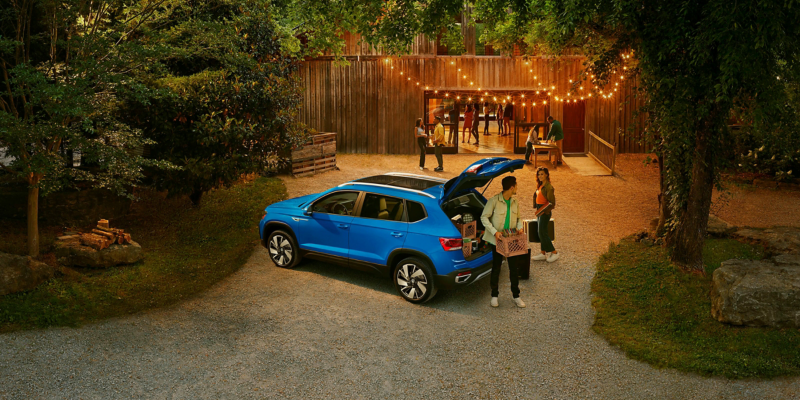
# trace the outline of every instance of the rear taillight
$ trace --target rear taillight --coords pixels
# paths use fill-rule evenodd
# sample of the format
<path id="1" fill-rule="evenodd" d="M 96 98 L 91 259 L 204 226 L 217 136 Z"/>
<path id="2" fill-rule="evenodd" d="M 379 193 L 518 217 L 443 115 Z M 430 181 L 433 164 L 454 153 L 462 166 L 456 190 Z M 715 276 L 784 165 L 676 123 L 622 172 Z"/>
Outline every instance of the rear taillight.
<path id="1" fill-rule="evenodd" d="M 266 213 L 264 214 L 263 215 L 261 219 L 263 220 L 266 216 L 267 214 Z"/>
<path id="2" fill-rule="evenodd" d="M 463 244 L 463 238 L 439 238 L 440 243 L 445 251 L 451 251 L 462 250 Z"/>

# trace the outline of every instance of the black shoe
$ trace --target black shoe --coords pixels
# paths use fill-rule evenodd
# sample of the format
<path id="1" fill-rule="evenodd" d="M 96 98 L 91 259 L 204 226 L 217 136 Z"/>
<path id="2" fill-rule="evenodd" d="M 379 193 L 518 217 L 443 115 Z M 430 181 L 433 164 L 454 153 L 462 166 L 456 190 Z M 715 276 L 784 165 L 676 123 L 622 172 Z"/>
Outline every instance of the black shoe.
<path id="1" fill-rule="evenodd" d="M 434 169 L 434 171 L 439 172 L 443 171 L 443 168 L 439 167 L 438 167 Z"/>

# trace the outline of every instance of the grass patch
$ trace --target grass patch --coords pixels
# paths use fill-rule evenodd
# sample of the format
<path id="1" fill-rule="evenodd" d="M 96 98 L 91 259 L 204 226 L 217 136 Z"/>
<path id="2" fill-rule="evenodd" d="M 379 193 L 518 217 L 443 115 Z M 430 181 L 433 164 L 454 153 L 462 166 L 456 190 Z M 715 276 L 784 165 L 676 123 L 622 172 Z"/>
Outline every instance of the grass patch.
<path id="1" fill-rule="evenodd" d="M 258 240 L 258 222 L 266 206 L 287 197 L 285 187 L 279 179 L 259 178 L 252 181 L 244 181 L 230 188 L 213 191 L 204 196 L 200 207 L 194 208 L 186 198 L 165 199 L 162 194 L 147 192 L 140 194 L 142 201 L 135 203 L 131 214 L 122 219 L 111 221 L 112 226 L 125 229 L 143 248 L 146 258 L 138 264 L 102 270 L 59 268 L 58 277 L 29 292 L 9 295 L 0 298 L 0 331 L 57 326 L 77 326 L 85 322 L 120 316 L 167 305 L 194 296 L 240 268 L 251 254 Z M 0 251 L 25 255 L 25 226 L 23 222 L 3 223 L 0 232 Z M 61 231 L 61 227 L 44 227 L 40 229 L 42 248 L 48 250 Z M 44 254 L 41 259 L 47 262 L 55 262 L 51 254 Z"/>
<path id="2" fill-rule="evenodd" d="M 725 260 L 733 258 L 748 259 L 762 259 L 764 253 L 758 248 L 729 239 L 708 239 L 703 251 L 708 275 L 704 277 L 684 273 L 670 263 L 666 250 L 657 246 L 649 246 L 628 240 L 610 246 L 609 251 L 600 258 L 592 287 L 595 297 L 593 304 L 597 312 L 593 329 L 613 344 L 618 346 L 631 358 L 647 362 L 651 365 L 709 376 L 722 376 L 730 378 L 760 377 L 765 378 L 800 374 L 800 331 L 791 329 L 746 328 L 729 326 L 716 321 L 711 316 L 710 290 L 712 273 Z"/>

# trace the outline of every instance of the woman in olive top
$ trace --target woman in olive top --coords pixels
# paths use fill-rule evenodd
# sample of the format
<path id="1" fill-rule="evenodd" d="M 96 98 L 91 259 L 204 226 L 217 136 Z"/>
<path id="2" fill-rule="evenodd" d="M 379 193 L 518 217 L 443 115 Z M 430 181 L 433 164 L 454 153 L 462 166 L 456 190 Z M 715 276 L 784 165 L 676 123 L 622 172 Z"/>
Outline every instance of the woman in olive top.
<path id="1" fill-rule="evenodd" d="M 554 247 L 548 233 L 548 227 L 551 216 L 551 210 L 555 207 L 556 203 L 553 186 L 550 182 L 549 172 L 547 168 L 543 167 L 539 167 L 536 172 L 537 186 L 537 190 L 534 195 L 534 206 L 537 210 L 541 207 L 546 205 L 547 209 L 542 213 L 538 215 L 538 221 L 537 225 L 541 246 L 541 253 L 532 257 L 532 260 L 545 260 L 548 262 L 555 262 L 560 256 Z"/>

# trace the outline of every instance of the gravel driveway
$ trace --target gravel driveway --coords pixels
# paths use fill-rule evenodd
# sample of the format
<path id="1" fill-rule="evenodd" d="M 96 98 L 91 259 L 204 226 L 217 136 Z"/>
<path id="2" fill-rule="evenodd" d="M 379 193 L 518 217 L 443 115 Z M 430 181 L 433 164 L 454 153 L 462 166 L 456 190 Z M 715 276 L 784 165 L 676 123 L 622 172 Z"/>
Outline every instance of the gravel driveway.
<path id="1" fill-rule="evenodd" d="M 65 328 L 0 335 L 0 398 L 334 398 L 339 399 L 538 398 L 716 399 L 720 398 L 783 399 L 800 397 L 800 378 L 765 381 L 712 379 L 654 368 L 628 358 L 591 331 L 593 320 L 590 286 L 596 260 L 610 242 L 644 228 L 656 212 L 657 181 L 654 167 L 642 167 L 637 157 L 621 157 L 619 177 L 581 177 L 562 167 L 551 174 L 559 203 L 554 213 L 558 248 L 563 256 L 557 263 L 533 263 L 530 280 L 521 282 L 522 297 L 529 307 L 519 310 L 511 301 L 507 273 L 501 276 L 500 308 L 489 307 L 489 279 L 458 291 L 442 292 L 430 302 L 419 307 L 401 300 L 387 279 L 317 262 L 306 262 L 293 271 L 274 267 L 261 247 L 256 249 L 246 266 L 199 297 L 165 309 L 73 329 Z M 354 178 L 392 170 L 419 173 L 413 156 L 340 155 L 340 170 L 312 178 L 284 178 L 291 196 L 311 193 Z M 517 173 L 523 215 L 531 215 L 533 168 L 527 167 Z M 444 177 L 453 177 L 479 156 L 446 156 Z M 487 190 L 490 195 L 499 191 L 499 181 Z M 800 220 L 792 216 L 787 223 L 800 227 Z M 787 206 L 798 199 L 787 194 Z"/>

